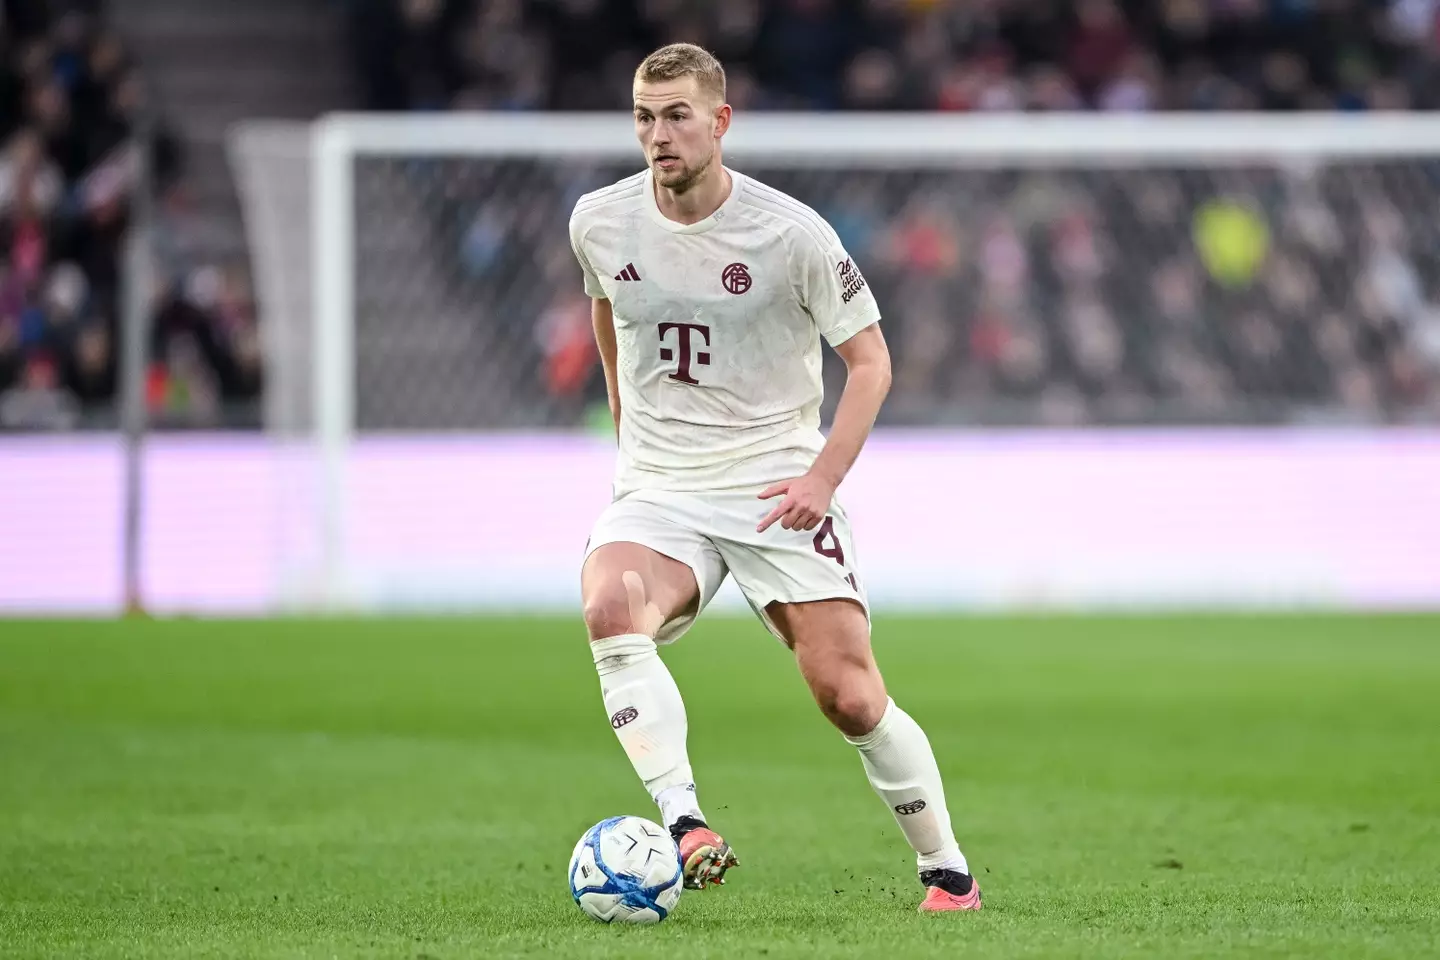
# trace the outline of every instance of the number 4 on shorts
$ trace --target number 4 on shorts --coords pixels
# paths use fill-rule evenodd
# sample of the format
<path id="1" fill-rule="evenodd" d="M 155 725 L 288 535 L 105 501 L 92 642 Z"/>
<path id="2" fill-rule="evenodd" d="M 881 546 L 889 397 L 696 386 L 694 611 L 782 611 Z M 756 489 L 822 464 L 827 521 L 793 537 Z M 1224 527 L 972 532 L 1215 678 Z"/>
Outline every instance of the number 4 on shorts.
<path id="1" fill-rule="evenodd" d="M 845 564 L 845 559 L 842 546 L 833 528 L 833 517 L 827 515 L 814 536 L 813 543 L 815 551 L 822 556 L 833 559 L 843 568 Z M 854 591 L 858 592 L 858 584 L 853 571 L 845 578 Z"/>

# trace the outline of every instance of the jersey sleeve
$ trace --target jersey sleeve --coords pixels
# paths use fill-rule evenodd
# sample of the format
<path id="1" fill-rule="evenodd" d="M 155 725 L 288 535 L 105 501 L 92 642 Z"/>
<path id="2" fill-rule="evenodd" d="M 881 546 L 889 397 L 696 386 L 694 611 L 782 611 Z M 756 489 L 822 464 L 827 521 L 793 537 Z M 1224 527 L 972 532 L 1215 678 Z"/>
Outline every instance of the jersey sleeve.
<path id="1" fill-rule="evenodd" d="M 583 231 L 582 225 L 577 217 L 572 216 L 569 222 L 569 231 L 572 251 L 582 270 L 585 293 L 593 299 L 605 299 L 607 295 L 593 267 L 586 256 L 581 242 Z"/>
<path id="2" fill-rule="evenodd" d="M 837 346 L 880 319 L 879 307 L 869 286 L 833 230 L 827 226 L 817 235 L 804 231 L 799 241 L 799 257 L 801 270 L 800 289 L 803 305 L 828 343 Z"/>

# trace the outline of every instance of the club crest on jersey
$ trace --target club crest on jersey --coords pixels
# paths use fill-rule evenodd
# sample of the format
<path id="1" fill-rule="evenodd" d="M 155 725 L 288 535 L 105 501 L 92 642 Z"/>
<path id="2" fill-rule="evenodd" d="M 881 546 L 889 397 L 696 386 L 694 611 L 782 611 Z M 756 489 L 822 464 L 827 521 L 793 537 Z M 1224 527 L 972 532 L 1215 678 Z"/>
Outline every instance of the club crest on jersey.
<path id="1" fill-rule="evenodd" d="M 850 257 L 841 262 L 836 267 L 838 276 L 842 285 L 842 302 L 847 303 L 865 287 L 865 280 L 853 263 Z"/>
<path id="2" fill-rule="evenodd" d="M 722 271 L 722 283 L 727 291 L 734 295 L 740 295 L 749 290 L 753 283 L 747 264 L 736 262 L 728 265 Z"/>

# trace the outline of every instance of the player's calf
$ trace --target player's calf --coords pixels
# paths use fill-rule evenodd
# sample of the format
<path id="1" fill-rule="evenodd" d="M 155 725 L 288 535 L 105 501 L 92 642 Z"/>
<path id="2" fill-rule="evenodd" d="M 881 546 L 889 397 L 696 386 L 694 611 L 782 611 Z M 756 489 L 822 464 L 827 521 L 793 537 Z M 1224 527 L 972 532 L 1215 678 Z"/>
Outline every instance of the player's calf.
<path id="1" fill-rule="evenodd" d="M 800 668 L 821 709 L 856 748 L 873 789 L 884 800 L 917 857 L 917 867 L 927 888 L 941 890 L 927 895 L 927 909 L 975 909 L 954 903 L 978 903 L 978 891 L 971 897 L 968 865 L 954 838 L 940 775 L 928 738 L 918 724 L 889 698 L 870 650 L 868 624 L 859 608 L 845 600 L 777 605 L 769 611 L 794 651 Z"/>

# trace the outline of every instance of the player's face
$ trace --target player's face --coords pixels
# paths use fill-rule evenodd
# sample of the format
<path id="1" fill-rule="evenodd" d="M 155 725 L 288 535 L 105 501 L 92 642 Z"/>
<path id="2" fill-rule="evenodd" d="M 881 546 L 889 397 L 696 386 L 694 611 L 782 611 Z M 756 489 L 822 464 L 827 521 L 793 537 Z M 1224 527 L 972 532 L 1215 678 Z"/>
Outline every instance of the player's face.
<path id="1" fill-rule="evenodd" d="M 657 184 L 681 193 L 692 186 L 704 175 L 714 160 L 717 138 L 722 134 L 729 111 L 728 106 L 713 104 L 699 89 L 694 76 L 685 76 L 674 80 L 654 83 L 636 82 L 634 89 L 634 117 L 637 136 Z"/>

